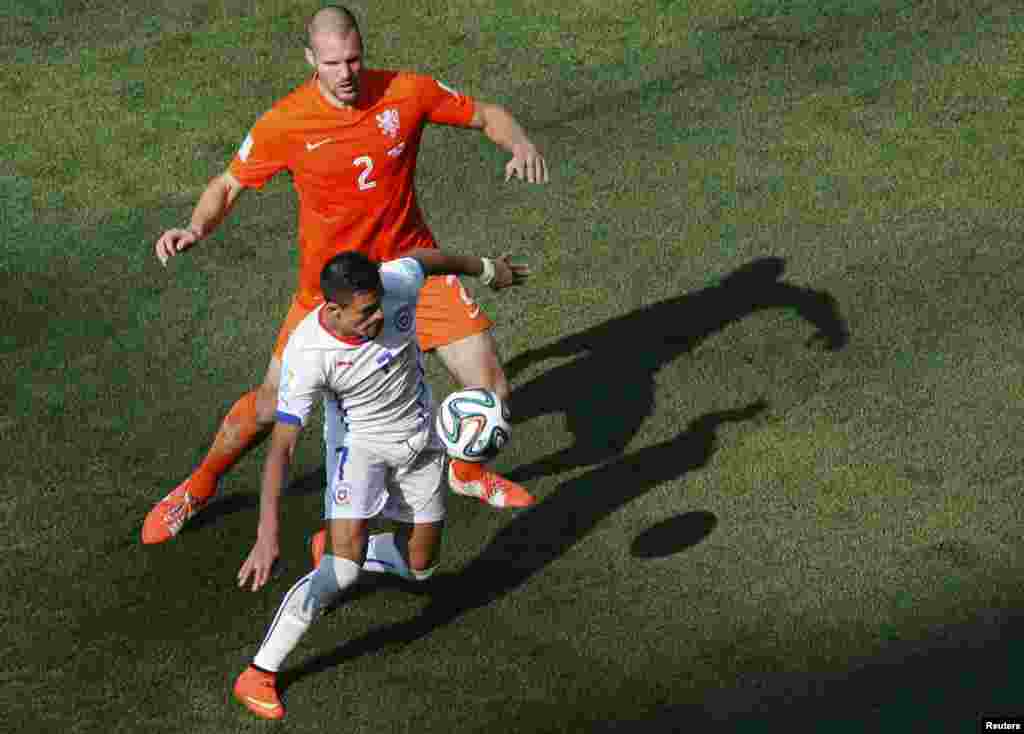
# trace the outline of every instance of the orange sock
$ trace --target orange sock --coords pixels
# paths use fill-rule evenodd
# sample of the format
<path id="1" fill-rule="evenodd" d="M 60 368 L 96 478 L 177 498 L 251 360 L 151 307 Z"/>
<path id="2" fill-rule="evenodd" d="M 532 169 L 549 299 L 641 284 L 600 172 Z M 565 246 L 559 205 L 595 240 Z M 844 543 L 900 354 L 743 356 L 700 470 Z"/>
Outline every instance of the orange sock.
<path id="1" fill-rule="evenodd" d="M 458 459 L 451 458 L 451 464 L 453 472 L 459 481 L 475 481 L 480 479 L 486 472 L 484 465 L 479 463 L 473 463 Z"/>
<path id="2" fill-rule="evenodd" d="M 223 421 L 210 449 L 206 457 L 192 475 L 192 495 L 199 499 L 208 498 L 216 492 L 218 481 L 249 449 L 257 445 L 269 434 L 271 426 L 262 426 L 257 422 L 256 411 L 256 391 L 250 391 L 237 400 Z"/>

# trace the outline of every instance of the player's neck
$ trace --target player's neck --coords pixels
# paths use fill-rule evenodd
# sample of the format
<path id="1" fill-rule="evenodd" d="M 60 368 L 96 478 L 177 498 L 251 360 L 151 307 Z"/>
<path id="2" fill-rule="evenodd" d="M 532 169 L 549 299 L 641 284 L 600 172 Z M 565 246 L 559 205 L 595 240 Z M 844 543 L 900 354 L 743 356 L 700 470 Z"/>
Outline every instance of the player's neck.
<path id="1" fill-rule="evenodd" d="M 338 99 L 327 89 L 324 86 L 320 78 L 316 77 L 317 88 L 321 96 L 328 105 L 336 109 L 350 111 L 356 109 L 361 101 L 363 96 L 362 90 L 359 91 L 357 99 L 352 103 L 348 103 Z"/>
<path id="2" fill-rule="evenodd" d="M 358 346 L 368 341 L 367 337 L 359 334 L 350 334 L 345 332 L 337 319 L 332 317 L 330 312 L 325 309 L 321 309 L 319 316 L 320 326 L 337 339 L 342 342 L 350 346 Z"/>

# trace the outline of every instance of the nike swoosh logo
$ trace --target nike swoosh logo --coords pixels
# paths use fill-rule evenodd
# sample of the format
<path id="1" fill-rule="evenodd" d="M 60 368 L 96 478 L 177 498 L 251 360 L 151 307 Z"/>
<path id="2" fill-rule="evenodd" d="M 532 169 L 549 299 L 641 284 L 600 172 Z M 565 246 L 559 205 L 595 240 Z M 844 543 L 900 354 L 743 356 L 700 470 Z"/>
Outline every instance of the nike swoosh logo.
<path id="1" fill-rule="evenodd" d="M 306 142 L 306 147 L 307 151 L 312 151 L 330 142 L 332 142 L 333 138 L 328 138 L 321 141 L 314 143 Z"/>
<path id="2" fill-rule="evenodd" d="M 269 703 L 262 701 L 256 699 L 250 696 L 245 696 L 246 700 L 251 703 L 265 710 L 271 711 L 276 709 L 280 707 L 280 704 L 273 703 Z"/>

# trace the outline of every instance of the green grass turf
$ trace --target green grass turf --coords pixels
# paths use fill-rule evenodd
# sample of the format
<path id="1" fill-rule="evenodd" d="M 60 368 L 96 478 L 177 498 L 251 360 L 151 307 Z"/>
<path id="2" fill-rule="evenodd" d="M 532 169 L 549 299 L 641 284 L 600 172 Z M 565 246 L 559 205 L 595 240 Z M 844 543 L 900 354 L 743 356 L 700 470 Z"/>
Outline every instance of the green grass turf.
<path id="1" fill-rule="evenodd" d="M 482 4 L 459 1 L 441 4 L 358 3 L 372 64 L 416 68 L 515 111 L 547 155 L 554 179 L 546 189 L 501 184 L 503 157 L 476 134 L 434 128 L 420 162 L 420 200 L 439 239 L 452 250 L 527 254 L 538 272 L 528 289 L 498 296 L 476 289 L 491 315 L 515 386 L 516 435 L 498 467 L 528 483 L 542 503 L 516 516 L 453 498 L 443 576 L 418 594 L 390 586 L 369 590 L 316 625 L 284 674 L 289 731 L 766 731 L 784 725 L 833 731 L 974 731 L 981 713 L 1021 713 L 1021 426 L 1024 410 L 1021 189 L 1024 13 L 1009 0 L 741 0 Z M 200 459 L 223 411 L 261 375 L 294 280 L 294 202 L 285 180 L 245 199 L 216 237 L 162 270 L 151 253 L 161 230 L 184 221 L 207 179 L 221 170 L 257 115 L 307 74 L 295 37 L 315 3 L 243 0 L 133 3 L 6 0 L 0 13 L 0 152 L 3 389 L 0 606 L 0 709 L 11 732 L 247 732 L 265 727 L 228 700 L 231 682 L 258 644 L 282 594 L 306 565 L 302 540 L 320 514 L 318 440 L 304 440 L 284 515 L 283 572 L 262 594 L 240 593 L 232 580 L 255 535 L 259 450 L 223 482 L 223 498 L 169 545 L 142 549 L 136 539 L 144 513 Z M 440 393 L 451 384 L 434 364 L 430 375 Z"/>

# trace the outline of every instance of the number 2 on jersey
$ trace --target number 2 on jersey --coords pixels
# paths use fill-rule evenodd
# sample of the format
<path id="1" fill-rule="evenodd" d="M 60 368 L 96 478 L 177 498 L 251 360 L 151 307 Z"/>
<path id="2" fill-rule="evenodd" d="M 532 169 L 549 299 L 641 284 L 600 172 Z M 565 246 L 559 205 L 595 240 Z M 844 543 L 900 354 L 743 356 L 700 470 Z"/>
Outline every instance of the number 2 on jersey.
<path id="1" fill-rule="evenodd" d="M 365 166 L 365 169 L 359 174 L 358 181 L 358 186 L 360 190 L 366 190 L 374 188 L 378 183 L 370 179 L 374 164 L 372 158 L 367 155 L 363 155 L 354 159 L 353 164 L 360 167 Z"/>

